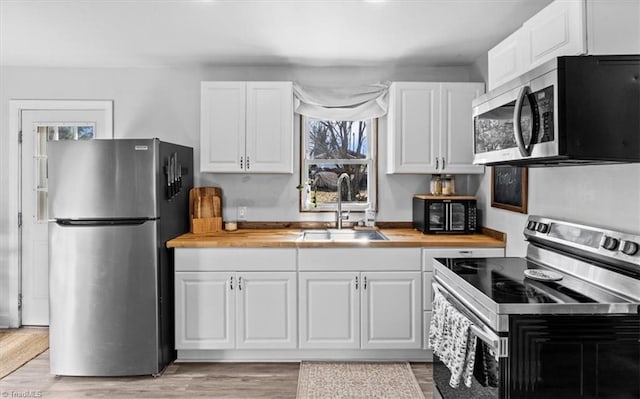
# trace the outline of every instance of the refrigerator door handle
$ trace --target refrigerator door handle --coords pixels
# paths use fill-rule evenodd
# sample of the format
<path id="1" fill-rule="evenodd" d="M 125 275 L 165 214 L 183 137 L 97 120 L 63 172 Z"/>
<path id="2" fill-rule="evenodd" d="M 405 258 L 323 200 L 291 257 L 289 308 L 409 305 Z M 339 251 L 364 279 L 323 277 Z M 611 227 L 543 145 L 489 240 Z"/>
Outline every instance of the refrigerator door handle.
<path id="1" fill-rule="evenodd" d="M 56 219 L 55 221 L 57 225 L 64 226 L 124 226 L 141 225 L 148 221 L 153 219 L 120 219 L 98 220 L 82 220 L 60 219 Z"/>

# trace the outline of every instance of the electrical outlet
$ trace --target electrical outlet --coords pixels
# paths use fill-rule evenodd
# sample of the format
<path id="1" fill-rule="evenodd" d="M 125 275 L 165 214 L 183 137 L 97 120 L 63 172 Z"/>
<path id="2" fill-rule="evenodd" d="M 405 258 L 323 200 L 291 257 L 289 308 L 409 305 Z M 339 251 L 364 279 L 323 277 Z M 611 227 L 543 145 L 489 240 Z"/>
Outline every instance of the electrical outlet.
<path id="1" fill-rule="evenodd" d="M 240 221 L 246 221 L 247 219 L 247 207 L 242 206 L 237 208 L 237 219 Z"/>

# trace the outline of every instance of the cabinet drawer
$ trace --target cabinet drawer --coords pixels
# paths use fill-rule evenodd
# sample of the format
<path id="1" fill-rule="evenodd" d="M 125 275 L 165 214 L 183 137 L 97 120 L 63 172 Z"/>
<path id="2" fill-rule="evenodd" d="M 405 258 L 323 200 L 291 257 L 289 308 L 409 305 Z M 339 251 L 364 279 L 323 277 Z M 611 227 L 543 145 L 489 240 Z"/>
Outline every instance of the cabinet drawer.
<path id="1" fill-rule="evenodd" d="M 420 256 L 420 248 L 300 248 L 298 252 L 299 270 L 304 271 L 419 271 L 421 263 Z"/>
<path id="2" fill-rule="evenodd" d="M 423 248 L 422 255 L 422 261 L 423 271 L 433 271 L 433 258 L 465 258 L 467 257 L 471 258 L 476 257 L 476 258 L 487 257 L 504 257 L 504 248 L 427 248 Z"/>
<path id="3" fill-rule="evenodd" d="M 175 253 L 175 271 L 296 271 L 296 248 L 176 248 Z"/>

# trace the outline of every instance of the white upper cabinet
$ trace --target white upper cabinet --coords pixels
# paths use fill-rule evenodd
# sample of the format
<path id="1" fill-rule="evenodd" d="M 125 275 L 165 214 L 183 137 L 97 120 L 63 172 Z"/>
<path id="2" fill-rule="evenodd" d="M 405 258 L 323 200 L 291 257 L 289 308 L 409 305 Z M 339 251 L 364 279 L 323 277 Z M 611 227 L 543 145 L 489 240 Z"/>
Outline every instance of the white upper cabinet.
<path id="1" fill-rule="evenodd" d="M 471 103 L 474 98 L 484 92 L 484 83 L 464 83 L 395 82 L 390 87 L 390 103 L 388 117 L 388 166 L 387 173 L 483 173 L 484 167 L 472 164 L 473 155 L 472 146 L 472 110 Z"/>
<path id="2" fill-rule="evenodd" d="M 518 76 L 526 67 L 526 54 L 528 54 L 526 47 L 527 42 L 520 37 L 525 33 L 521 28 L 488 51 L 488 89 L 490 90 Z"/>
<path id="3" fill-rule="evenodd" d="M 529 53 L 524 57 L 528 70 L 556 57 L 566 55 L 578 55 L 586 53 L 585 20 L 584 4 L 582 0 L 575 0 L 571 1 L 554 1 L 527 21 L 522 27 L 524 44 Z"/>
<path id="4" fill-rule="evenodd" d="M 245 153 L 246 84 L 242 82 L 202 82 L 201 87 L 201 172 L 243 172 L 240 162 Z"/>
<path id="5" fill-rule="evenodd" d="M 556 0 L 525 22 L 523 26 L 488 52 L 488 90 L 492 90 L 498 86 L 539 65 L 558 56 L 617 54 L 640 54 L 640 0 Z"/>
<path id="6" fill-rule="evenodd" d="M 291 82 L 201 82 L 201 172 L 238 173 L 293 173 L 293 94 Z"/>
<path id="7" fill-rule="evenodd" d="M 441 116 L 440 153 L 439 172 L 444 173 L 484 173 L 484 165 L 473 165 L 473 125 L 471 105 L 473 99 L 484 93 L 484 83 L 467 83 L 441 83 Z"/>
<path id="8" fill-rule="evenodd" d="M 410 82 L 394 82 L 390 88 L 390 100 L 388 116 L 388 173 L 426 173 L 436 169 L 436 158 L 438 154 L 439 142 L 439 132 L 440 101 L 439 96 L 440 88 L 438 83 Z"/>
<path id="9" fill-rule="evenodd" d="M 293 94 L 291 82 L 247 82 L 246 146 L 245 170 L 249 172 L 276 173 L 293 173 Z"/>

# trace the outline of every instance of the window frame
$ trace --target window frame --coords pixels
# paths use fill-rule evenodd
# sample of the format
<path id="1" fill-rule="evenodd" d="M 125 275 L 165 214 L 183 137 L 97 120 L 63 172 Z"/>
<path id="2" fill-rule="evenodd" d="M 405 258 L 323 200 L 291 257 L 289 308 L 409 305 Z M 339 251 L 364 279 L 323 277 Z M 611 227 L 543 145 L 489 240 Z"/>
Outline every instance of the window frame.
<path id="1" fill-rule="evenodd" d="M 378 161 L 378 126 L 379 118 L 369 118 L 367 126 L 367 147 L 368 153 L 365 159 L 335 159 L 333 158 L 312 160 L 307 158 L 308 138 L 307 121 L 310 119 L 319 119 L 300 115 L 300 177 L 299 212 L 337 212 L 337 202 L 332 202 L 321 204 L 313 205 L 311 201 L 311 191 L 307 181 L 311 165 L 328 163 L 339 164 L 362 164 L 367 166 L 367 194 L 368 202 L 364 203 L 359 203 L 352 201 L 342 201 L 342 209 L 346 211 L 363 212 L 368 209 L 377 211 Z"/>

